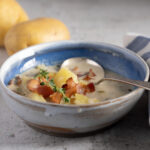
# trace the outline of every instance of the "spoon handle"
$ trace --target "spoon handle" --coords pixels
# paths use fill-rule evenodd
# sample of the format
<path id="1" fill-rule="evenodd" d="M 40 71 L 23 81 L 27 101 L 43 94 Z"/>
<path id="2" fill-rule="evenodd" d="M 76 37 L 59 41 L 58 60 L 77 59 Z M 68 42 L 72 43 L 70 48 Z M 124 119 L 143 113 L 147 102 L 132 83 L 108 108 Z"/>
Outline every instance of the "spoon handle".
<path id="1" fill-rule="evenodd" d="M 146 89 L 146 90 L 150 90 L 150 82 L 141 81 L 137 80 L 128 79 L 123 77 L 119 78 L 113 78 L 115 77 L 111 78 L 104 78 L 100 80 L 96 83 L 95 84 L 97 85 L 102 82 L 106 80 L 119 82 L 131 85 Z"/>

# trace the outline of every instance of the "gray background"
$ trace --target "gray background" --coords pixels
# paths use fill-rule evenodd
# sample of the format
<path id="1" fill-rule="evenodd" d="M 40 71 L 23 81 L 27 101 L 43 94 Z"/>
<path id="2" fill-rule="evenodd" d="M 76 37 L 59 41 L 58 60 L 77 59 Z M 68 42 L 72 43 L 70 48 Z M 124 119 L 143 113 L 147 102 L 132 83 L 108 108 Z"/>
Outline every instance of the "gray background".
<path id="1" fill-rule="evenodd" d="M 136 32 L 148 35 L 150 35 L 150 0 L 138 0 L 140 1 L 132 0 L 70 0 L 17 0 L 27 12 L 30 18 L 34 18 L 46 16 L 47 17 L 54 17 L 59 19 L 63 21 L 68 27 L 71 33 L 71 40 L 96 41 L 107 42 L 122 46 L 122 41 L 123 37 L 126 32 Z M 124 150 L 128 149 L 129 150 L 150 150 L 150 129 L 148 125 L 148 113 L 147 92 L 144 95 L 131 112 L 116 124 L 102 131 L 99 131 L 95 134 L 90 134 L 85 137 L 75 138 L 65 138 L 52 136 L 48 135 L 38 132 L 33 129 L 29 127 L 12 112 L 7 106 L 0 96 L 0 150 L 6 149 L 10 150 L 15 149 L 28 150 L 33 149 L 40 150 L 38 149 L 63 150 L 120 150 L 120 149 Z M 8 57 L 4 49 L 0 48 L 0 65 Z"/>

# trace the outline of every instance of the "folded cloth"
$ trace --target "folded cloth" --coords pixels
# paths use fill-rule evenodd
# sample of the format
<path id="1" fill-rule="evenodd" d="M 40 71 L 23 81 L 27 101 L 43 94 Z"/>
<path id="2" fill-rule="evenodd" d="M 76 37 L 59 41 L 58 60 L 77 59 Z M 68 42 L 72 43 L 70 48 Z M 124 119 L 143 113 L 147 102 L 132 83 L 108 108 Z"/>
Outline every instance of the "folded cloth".
<path id="1" fill-rule="evenodd" d="M 150 68 L 150 37 L 145 36 L 140 34 L 134 33 L 127 33 L 124 37 L 123 41 L 124 47 L 125 47 L 133 51 L 142 57 L 147 63 Z M 149 99 L 148 97 L 149 105 L 148 103 L 149 107 L 148 105 L 149 111 L 149 126 L 150 124 L 150 92 L 148 92 L 149 94 L 148 93 L 149 97 L 148 95 Z"/>
<path id="2" fill-rule="evenodd" d="M 150 37 L 145 36 L 135 33 L 127 33 L 124 37 L 123 41 L 124 47 L 125 47 L 133 51 L 139 55 L 146 61 L 150 68 Z"/>

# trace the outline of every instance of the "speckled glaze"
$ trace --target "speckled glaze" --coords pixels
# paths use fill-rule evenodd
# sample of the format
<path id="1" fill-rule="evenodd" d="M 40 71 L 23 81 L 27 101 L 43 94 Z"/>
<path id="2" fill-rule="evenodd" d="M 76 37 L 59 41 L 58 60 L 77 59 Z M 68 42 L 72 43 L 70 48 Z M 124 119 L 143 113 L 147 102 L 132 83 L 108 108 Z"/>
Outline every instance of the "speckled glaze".
<path id="1" fill-rule="evenodd" d="M 126 49 L 116 46 L 104 43 L 75 42 L 71 41 L 65 41 L 61 42 L 47 43 L 30 47 L 15 54 L 7 59 L 2 66 L 0 72 L 0 85 L 3 98 L 7 103 L 10 108 L 21 118 L 27 123 L 32 126 L 48 131 L 56 133 L 71 134 L 83 133 L 92 131 L 103 128 L 115 122 L 129 112 L 141 96 L 144 90 L 139 88 L 121 97 L 90 105 L 64 105 L 48 103 L 48 104 L 33 101 L 25 97 L 19 95 L 15 93 L 10 90 L 6 86 L 11 78 L 13 78 L 16 74 L 21 73 L 28 69 L 33 67 L 39 64 L 52 65 L 60 64 L 62 62 L 66 59 L 72 57 L 86 57 L 94 60 L 101 64 L 105 68 L 120 74 L 126 77 L 139 80 L 148 81 L 149 74 L 149 70 L 147 64 L 138 56 L 132 52 Z"/>

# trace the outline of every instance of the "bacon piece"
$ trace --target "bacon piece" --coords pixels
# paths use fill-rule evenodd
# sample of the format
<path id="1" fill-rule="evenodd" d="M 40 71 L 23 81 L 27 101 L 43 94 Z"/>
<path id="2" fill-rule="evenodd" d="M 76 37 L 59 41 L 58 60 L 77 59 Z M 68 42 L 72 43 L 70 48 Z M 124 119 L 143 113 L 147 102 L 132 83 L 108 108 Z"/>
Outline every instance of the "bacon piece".
<path id="1" fill-rule="evenodd" d="M 92 79 L 89 75 L 87 75 L 82 79 L 88 81 Z"/>
<path id="2" fill-rule="evenodd" d="M 65 84 L 61 87 L 64 88 L 66 91 L 67 88 L 67 84 Z"/>
<path id="3" fill-rule="evenodd" d="M 72 78 L 69 78 L 66 83 L 67 85 L 66 92 L 65 93 L 67 97 L 70 97 L 76 93 L 77 91 L 76 87 L 77 85 L 73 80 Z"/>
<path id="4" fill-rule="evenodd" d="M 88 81 L 90 80 L 97 75 L 92 71 L 94 70 L 90 69 L 89 70 L 89 71 L 87 75 L 82 79 Z"/>
<path id="5" fill-rule="evenodd" d="M 30 91 L 35 92 L 39 94 L 40 94 L 45 98 L 50 97 L 48 96 L 52 94 L 53 93 L 54 93 L 52 89 L 49 87 L 45 85 L 40 85 L 40 82 L 39 81 L 35 79 L 32 79 L 28 81 L 27 86 L 27 87 Z"/>
<path id="6" fill-rule="evenodd" d="M 81 83 L 76 84 L 73 80 L 72 78 L 69 78 L 66 83 L 67 84 L 63 85 L 63 89 L 64 87 L 66 91 L 65 90 L 65 95 L 70 98 L 71 96 L 77 93 L 82 94 L 86 95 L 84 94 L 88 93 L 93 92 L 95 91 L 95 87 L 93 83 L 90 83 L 86 85 L 80 84 Z"/>
<path id="7" fill-rule="evenodd" d="M 75 85 L 74 87 L 71 88 L 66 90 L 65 95 L 70 98 L 70 97 L 76 93 L 77 93 L 77 89 Z"/>
<path id="8" fill-rule="evenodd" d="M 89 77 L 93 77 L 97 75 L 94 73 L 92 69 L 89 69 L 89 75 L 88 73 Z"/>
<path id="9" fill-rule="evenodd" d="M 67 87 L 67 89 L 75 87 L 77 84 L 72 80 L 74 79 L 70 78 L 66 81 Z"/>
<path id="10" fill-rule="evenodd" d="M 33 92 L 36 92 L 38 87 L 40 86 L 40 82 L 39 81 L 35 79 L 32 79 L 28 81 L 27 86 L 28 89 Z"/>
<path id="11" fill-rule="evenodd" d="M 50 96 L 50 101 L 54 103 L 60 104 L 60 102 L 63 96 L 61 93 L 57 92 L 56 92 L 51 95 Z"/>
<path id="12" fill-rule="evenodd" d="M 86 87 L 86 92 L 89 93 L 94 92 L 95 91 L 95 87 L 93 83 L 89 83 Z"/>
<path id="13" fill-rule="evenodd" d="M 40 94 L 45 98 L 49 97 L 50 95 L 54 93 L 52 89 L 48 86 L 44 85 L 40 85 L 37 89 L 36 91 L 39 95 Z"/>
<path id="14" fill-rule="evenodd" d="M 77 87 L 76 89 L 77 84 L 74 82 L 72 78 L 69 78 L 66 82 L 66 83 L 67 84 L 63 85 L 63 89 L 64 87 L 66 91 L 65 92 L 66 96 L 69 97 L 69 98 L 77 92 Z"/>
<path id="15" fill-rule="evenodd" d="M 77 93 L 80 94 L 84 94 L 85 96 L 86 93 L 90 93 L 95 91 L 95 87 L 93 83 L 90 83 L 86 85 L 78 84 L 77 87 Z"/>

